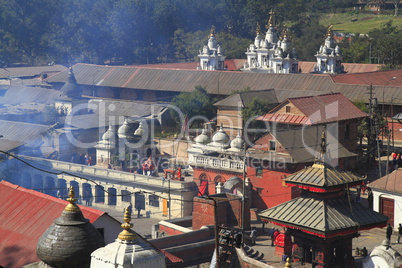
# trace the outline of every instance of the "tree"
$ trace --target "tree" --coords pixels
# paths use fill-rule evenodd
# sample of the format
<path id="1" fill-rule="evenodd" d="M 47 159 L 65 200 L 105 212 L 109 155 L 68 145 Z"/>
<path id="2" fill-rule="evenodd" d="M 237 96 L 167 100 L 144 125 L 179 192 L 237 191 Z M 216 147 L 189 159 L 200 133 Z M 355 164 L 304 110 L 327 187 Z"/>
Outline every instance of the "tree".
<path id="1" fill-rule="evenodd" d="M 396 66 L 402 64 L 402 52 L 400 48 L 402 47 L 402 30 L 393 24 L 392 19 L 386 23 L 380 28 L 376 28 L 368 33 L 371 39 L 372 43 L 372 47 L 373 55 L 378 57 L 380 63 L 386 64 L 390 66 Z"/>
<path id="2" fill-rule="evenodd" d="M 271 105 L 266 101 L 262 99 L 257 98 L 253 98 L 251 102 L 247 103 L 242 110 L 242 115 L 245 128 L 244 131 L 247 136 L 249 141 L 253 141 L 262 135 L 266 133 L 265 131 L 260 131 L 258 130 L 266 129 L 266 125 L 264 121 L 255 120 L 256 118 L 265 114 L 269 112 Z"/>
<path id="3" fill-rule="evenodd" d="M 170 113 L 173 119 L 180 125 L 184 122 L 182 122 L 186 117 L 191 121 L 197 117 L 201 117 L 193 121 L 199 124 L 205 122 L 203 118 L 208 121 L 216 116 L 216 109 L 214 105 L 213 107 L 213 102 L 209 96 L 205 88 L 201 86 L 196 86 L 194 91 L 190 92 L 183 92 L 178 95 L 172 99 L 171 105 L 177 108 L 183 114 L 184 118 L 181 118 L 179 113 L 174 109 L 170 108 Z"/>

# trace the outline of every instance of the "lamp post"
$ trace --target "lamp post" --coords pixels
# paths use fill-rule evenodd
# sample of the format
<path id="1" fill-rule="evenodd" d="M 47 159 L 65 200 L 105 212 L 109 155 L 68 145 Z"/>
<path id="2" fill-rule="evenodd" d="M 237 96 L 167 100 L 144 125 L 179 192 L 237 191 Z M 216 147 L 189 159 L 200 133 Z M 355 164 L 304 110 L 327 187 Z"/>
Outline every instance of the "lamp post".
<path id="1" fill-rule="evenodd" d="M 396 79 L 396 77 L 393 77 L 389 79 L 383 87 L 382 94 L 383 95 L 382 98 L 382 114 L 384 118 L 384 105 L 385 101 L 384 94 L 385 89 L 390 82 Z"/>

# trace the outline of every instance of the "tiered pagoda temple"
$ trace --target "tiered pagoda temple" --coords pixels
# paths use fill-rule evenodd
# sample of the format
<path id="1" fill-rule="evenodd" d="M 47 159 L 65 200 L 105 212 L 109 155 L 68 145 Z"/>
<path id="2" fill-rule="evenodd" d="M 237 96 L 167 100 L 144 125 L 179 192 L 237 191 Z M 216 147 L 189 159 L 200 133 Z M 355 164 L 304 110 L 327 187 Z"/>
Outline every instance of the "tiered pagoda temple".
<path id="1" fill-rule="evenodd" d="M 378 227 L 386 227 L 387 217 L 364 207 L 359 203 L 354 202 L 349 193 L 349 188 L 354 187 L 362 183 L 363 179 L 352 174 L 333 167 L 325 163 L 325 135 L 323 134 L 320 160 L 316 160 L 315 164 L 291 175 L 284 179 L 285 183 L 290 186 L 297 186 L 302 192 L 301 196 L 284 203 L 263 211 L 259 214 L 262 220 L 284 227 L 283 235 L 279 237 L 284 241 L 276 241 L 276 252 L 281 252 L 288 255 L 292 254 L 295 260 L 305 263 L 310 263 L 315 267 L 349 267 L 353 267 L 352 246 L 352 239 L 359 236 L 360 231 Z M 289 244 L 289 236 L 293 236 L 293 243 Z"/>

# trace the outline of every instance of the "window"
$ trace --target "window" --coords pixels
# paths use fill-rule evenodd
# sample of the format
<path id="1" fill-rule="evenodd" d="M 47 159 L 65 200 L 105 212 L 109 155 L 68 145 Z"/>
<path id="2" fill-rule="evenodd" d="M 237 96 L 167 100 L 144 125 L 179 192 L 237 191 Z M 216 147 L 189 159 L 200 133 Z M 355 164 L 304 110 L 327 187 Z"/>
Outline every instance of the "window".
<path id="1" fill-rule="evenodd" d="M 291 106 L 286 106 L 285 109 L 286 109 L 286 113 L 290 113 L 291 111 Z"/>
<path id="2" fill-rule="evenodd" d="M 159 197 L 155 195 L 150 195 L 149 198 L 149 205 L 155 207 L 159 207 Z"/>
<path id="3" fill-rule="evenodd" d="M 269 150 L 272 151 L 276 151 L 276 141 L 269 141 Z"/>
<path id="4" fill-rule="evenodd" d="M 348 124 L 345 125 L 345 130 L 344 137 L 345 139 L 349 139 L 350 135 L 350 125 Z"/>

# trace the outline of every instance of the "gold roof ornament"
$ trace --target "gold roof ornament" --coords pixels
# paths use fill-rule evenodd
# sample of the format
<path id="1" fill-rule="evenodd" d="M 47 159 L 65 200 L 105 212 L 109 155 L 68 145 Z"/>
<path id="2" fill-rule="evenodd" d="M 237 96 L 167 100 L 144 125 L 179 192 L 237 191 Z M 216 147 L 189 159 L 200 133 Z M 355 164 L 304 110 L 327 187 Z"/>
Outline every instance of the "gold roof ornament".
<path id="1" fill-rule="evenodd" d="M 131 219 L 131 214 L 128 207 L 126 207 L 125 209 L 124 218 L 124 222 L 126 223 L 121 224 L 121 226 L 124 230 L 118 235 L 118 239 L 126 241 L 134 240 L 138 237 L 137 236 L 131 228 L 134 226 L 132 225 L 134 224 L 130 223 Z"/>
<path id="2" fill-rule="evenodd" d="M 261 30 L 260 25 L 257 21 L 256 28 L 256 35 L 260 35 L 261 34 Z"/>
<path id="3" fill-rule="evenodd" d="M 78 200 L 75 197 L 74 189 L 73 186 L 70 186 L 69 193 L 69 198 L 67 198 L 67 201 L 71 202 L 66 206 L 64 210 L 70 212 L 75 212 L 80 211 L 79 207 L 74 203 Z"/>
<path id="4" fill-rule="evenodd" d="M 210 37 L 214 37 L 215 35 L 215 27 L 216 26 L 212 25 L 210 31 Z"/>
<path id="5" fill-rule="evenodd" d="M 329 26 L 328 24 L 327 32 L 326 36 L 328 37 L 332 37 L 333 33 L 332 29 L 333 27 L 334 26 L 330 24 Z"/>
<path id="6" fill-rule="evenodd" d="M 275 13 L 272 8 L 271 11 L 269 13 L 270 17 L 269 18 L 268 23 L 266 27 L 268 29 L 269 27 L 273 27 L 274 25 L 274 17 Z"/>
<path id="7" fill-rule="evenodd" d="M 282 35 L 282 39 L 284 39 L 288 37 L 288 34 L 289 30 L 286 24 L 283 26 Z"/>
<path id="8" fill-rule="evenodd" d="M 290 258 L 289 257 L 286 259 L 285 268 L 292 268 L 291 261 L 290 263 Z"/>

